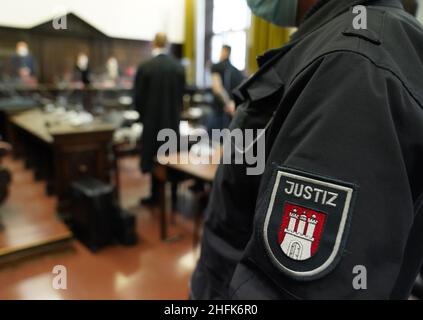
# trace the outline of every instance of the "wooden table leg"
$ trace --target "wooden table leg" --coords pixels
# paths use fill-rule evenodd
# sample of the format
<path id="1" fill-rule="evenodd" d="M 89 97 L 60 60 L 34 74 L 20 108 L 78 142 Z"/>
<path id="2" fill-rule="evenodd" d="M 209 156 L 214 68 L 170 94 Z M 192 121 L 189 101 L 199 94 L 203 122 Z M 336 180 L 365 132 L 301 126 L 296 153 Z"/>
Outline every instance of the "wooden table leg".
<path id="1" fill-rule="evenodd" d="M 120 183 L 119 164 L 119 146 L 117 145 L 113 145 L 113 162 L 114 178 L 114 182 L 115 186 L 114 190 L 115 196 L 119 204 L 120 202 L 121 204 L 121 188 Z"/>
<path id="2" fill-rule="evenodd" d="M 167 201 L 168 199 L 166 189 L 166 184 L 168 175 L 167 168 L 161 165 L 157 165 L 153 171 L 154 176 L 157 180 L 159 197 L 159 209 L 160 231 L 160 237 L 162 241 L 169 242 L 173 242 L 178 240 L 182 238 L 182 235 L 170 236 L 168 234 L 168 230 L 167 207 Z"/>

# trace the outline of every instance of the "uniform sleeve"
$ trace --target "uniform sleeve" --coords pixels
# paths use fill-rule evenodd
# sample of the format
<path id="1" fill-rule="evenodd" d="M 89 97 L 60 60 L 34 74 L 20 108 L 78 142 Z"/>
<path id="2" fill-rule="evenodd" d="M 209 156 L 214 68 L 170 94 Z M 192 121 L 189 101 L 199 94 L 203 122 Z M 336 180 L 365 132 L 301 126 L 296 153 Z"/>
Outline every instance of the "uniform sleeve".
<path id="1" fill-rule="evenodd" d="M 315 299 L 358 299 L 363 298 L 388 299 L 399 278 L 406 254 L 407 243 L 415 218 L 414 204 L 422 191 L 421 182 L 412 180 L 419 172 L 417 158 L 421 160 L 423 139 L 422 129 L 423 117 L 422 110 L 405 86 L 393 73 L 378 67 L 364 57 L 354 53 L 333 53 L 313 63 L 288 84 L 280 107 L 286 111 L 278 110 L 266 144 L 271 146 L 260 188 L 254 220 L 254 232 L 231 281 L 231 298 L 251 299 L 284 298 Z M 413 245 L 423 252 L 422 243 Z"/>

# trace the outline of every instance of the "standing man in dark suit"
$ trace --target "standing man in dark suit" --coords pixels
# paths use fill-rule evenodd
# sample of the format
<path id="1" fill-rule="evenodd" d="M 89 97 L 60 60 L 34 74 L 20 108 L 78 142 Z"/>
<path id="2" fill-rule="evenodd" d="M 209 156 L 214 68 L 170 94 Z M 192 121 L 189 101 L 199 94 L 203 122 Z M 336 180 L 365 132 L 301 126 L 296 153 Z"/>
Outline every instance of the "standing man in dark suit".
<path id="1" fill-rule="evenodd" d="M 182 110 L 183 100 L 183 95 L 185 87 L 185 73 L 183 68 L 178 61 L 169 55 L 167 37 L 164 33 L 158 33 L 153 42 L 152 58 L 148 61 L 140 65 L 136 74 L 134 86 L 134 102 L 136 110 L 140 112 L 140 119 L 144 126 L 142 140 L 141 169 L 143 173 L 148 173 L 152 172 L 154 161 L 159 145 L 157 139 L 157 135 L 160 130 L 166 128 L 172 129 L 178 133 L 179 129 L 180 115 Z M 142 201 L 143 204 L 155 204 L 158 199 L 157 184 L 152 177 L 151 197 Z"/>

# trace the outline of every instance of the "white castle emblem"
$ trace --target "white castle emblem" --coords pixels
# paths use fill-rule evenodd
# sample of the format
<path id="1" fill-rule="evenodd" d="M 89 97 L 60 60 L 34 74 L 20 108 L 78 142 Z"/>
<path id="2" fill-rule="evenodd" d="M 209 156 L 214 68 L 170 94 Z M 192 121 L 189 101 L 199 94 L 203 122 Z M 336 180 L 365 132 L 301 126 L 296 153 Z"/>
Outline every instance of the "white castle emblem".
<path id="1" fill-rule="evenodd" d="M 297 213 L 297 209 L 293 209 L 289 214 L 290 219 L 288 227 L 284 231 L 285 233 L 283 241 L 281 244 L 281 248 L 284 253 L 289 257 L 295 260 L 300 260 L 300 261 L 308 259 L 311 257 L 311 247 L 314 240 L 314 236 L 315 228 L 318 222 L 315 215 L 307 219 L 306 212 L 304 212 L 301 216 Z M 308 221 L 306 233 L 305 230 L 306 224 Z M 296 225 L 298 227 L 294 230 Z M 296 224 L 299 219 L 298 225 Z"/>

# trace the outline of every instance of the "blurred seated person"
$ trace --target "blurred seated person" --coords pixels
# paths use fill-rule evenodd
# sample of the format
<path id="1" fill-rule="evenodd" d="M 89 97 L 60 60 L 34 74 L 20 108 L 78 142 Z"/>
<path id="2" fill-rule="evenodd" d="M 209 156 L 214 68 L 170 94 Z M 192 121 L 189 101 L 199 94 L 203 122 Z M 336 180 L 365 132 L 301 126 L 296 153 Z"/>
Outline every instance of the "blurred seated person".
<path id="1" fill-rule="evenodd" d="M 213 110 L 207 121 L 207 128 L 210 134 L 212 129 L 223 129 L 228 127 L 235 112 L 235 104 L 233 98 L 232 91 L 241 84 L 244 79 L 243 74 L 235 67 L 230 63 L 231 47 L 225 44 L 221 49 L 220 62 L 213 65 L 211 69 L 212 83 L 212 89 L 214 97 Z"/>
<path id="2" fill-rule="evenodd" d="M 109 57 L 111 58 L 107 59 L 106 66 L 106 80 L 110 81 L 116 84 L 119 80 L 120 74 L 119 64 L 116 58 L 114 57 Z"/>
<path id="3" fill-rule="evenodd" d="M 79 53 L 78 55 L 76 64 L 75 69 L 75 73 L 74 80 L 78 82 L 83 82 L 84 86 L 88 86 L 90 83 L 90 71 L 89 60 L 88 56 L 84 53 Z"/>
<path id="4" fill-rule="evenodd" d="M 106 88 L 111 88 L 115 87 L 119 84 L 121 83 L 121 71 L 119 68 L 119 64 L 116 58 L 114 57 L 109 57 L 106 62 L 105 68 L 101 78 L 102 86 Z"/>
<path id="5" fill-rule="evenodd" d="M 12 69 L 13 77 L 21 83 L 27 85 L 31 85 L 36 84 L 35 70 L 36 68 L 35 61 L 33 57 L 29 51 L 28 44 L 23 41 L 19 41 L 16 45 L 16 51 L 12 58 Z"/>

